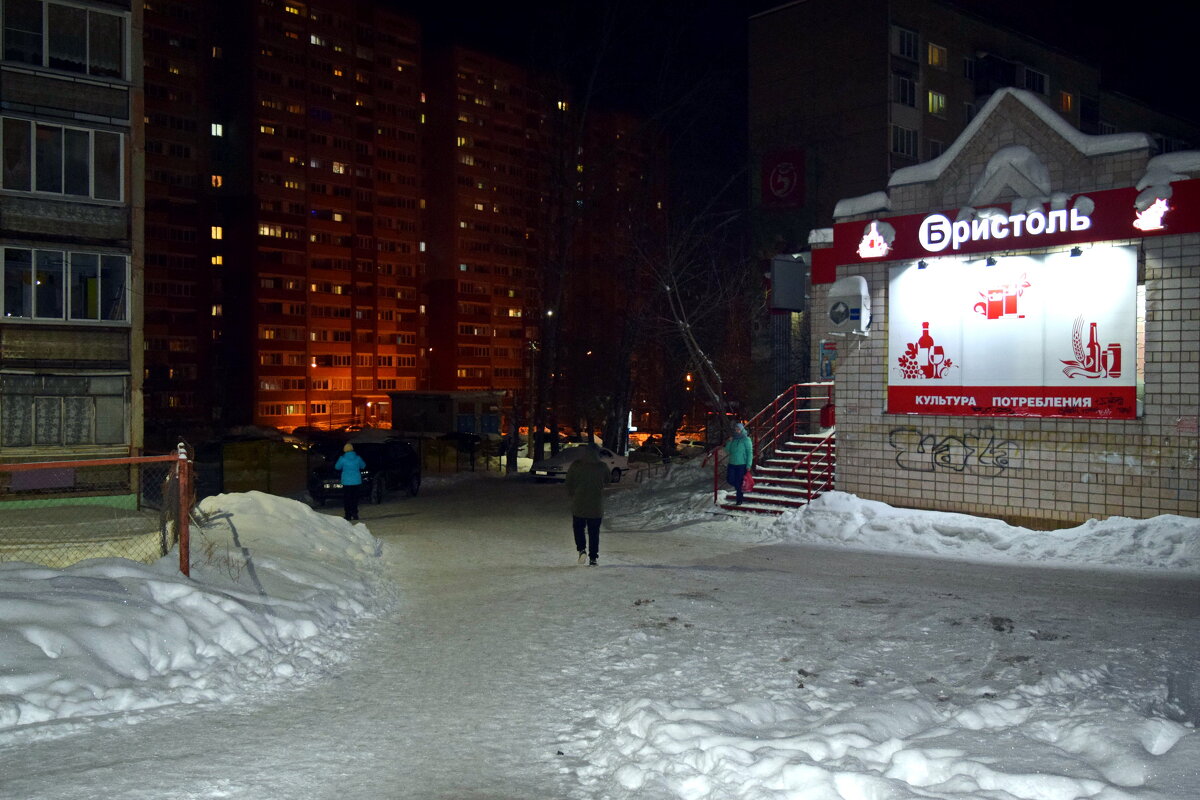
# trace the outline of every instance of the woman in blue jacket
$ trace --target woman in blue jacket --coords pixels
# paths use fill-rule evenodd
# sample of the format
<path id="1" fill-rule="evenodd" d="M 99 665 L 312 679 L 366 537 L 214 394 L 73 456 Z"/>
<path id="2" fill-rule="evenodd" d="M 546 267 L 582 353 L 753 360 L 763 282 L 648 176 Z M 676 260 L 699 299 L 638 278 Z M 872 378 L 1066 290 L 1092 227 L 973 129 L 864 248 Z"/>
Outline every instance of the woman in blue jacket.
<path id="1" fill-rule="evenodd" d="M 343 454 L 339 457 L 334 466 L 336 470 L 340 471 L 343 490 L 344 519 L 349 520 L 359 520 L 358 501 L 362 480 L 361 472 L 366 466 L 364 460 L 355 452 L 352 444 L 348 443 L 343 447 Z"/>

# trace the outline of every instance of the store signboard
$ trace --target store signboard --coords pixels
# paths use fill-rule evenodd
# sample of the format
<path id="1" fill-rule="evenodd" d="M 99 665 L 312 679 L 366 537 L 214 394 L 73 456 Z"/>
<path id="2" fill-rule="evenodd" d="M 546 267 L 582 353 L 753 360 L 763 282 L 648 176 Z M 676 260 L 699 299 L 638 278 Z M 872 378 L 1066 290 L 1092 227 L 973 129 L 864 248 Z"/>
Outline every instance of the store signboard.
<path id="1" fill-rule="evenodd" d="M 1088 419 L 1131 419 L 1136 417 L 1137 271 L 1135 246 L 1094 246 L 1073 257 L 1067 252 L 1030 256 L 930 258 L 921 265 L 909 263 L 890 268 L 887 413 L 983 416 L 1070 417 Z"/>

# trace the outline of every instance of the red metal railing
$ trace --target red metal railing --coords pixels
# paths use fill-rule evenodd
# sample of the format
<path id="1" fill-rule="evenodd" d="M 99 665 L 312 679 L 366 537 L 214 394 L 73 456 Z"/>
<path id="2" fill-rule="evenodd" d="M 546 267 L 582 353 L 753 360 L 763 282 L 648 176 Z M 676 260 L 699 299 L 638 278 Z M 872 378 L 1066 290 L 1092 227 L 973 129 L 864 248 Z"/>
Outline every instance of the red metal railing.
<path id="1" fill-rule="evenodd" d="M 747 430 L 754 440 L 754 464 L 762 463 L 774 455 L 779 445 L 820 425 L 822 412 L 832 407 L 834 386 L 832 382 L 795 384 L 775 398 L 746 424 Z M 723 446 L 712 450 L 703 463 L 712 456 L 714 470 L 713 485 L 714 504 L 718 504 L 718 496 L 722 477 L 720 469 Z M 828 465 L 811 462 L 816 449 L 800 463 L 808 463 L 807 469 L 816 468 L 822 472 L 818 477 L 828 477 L 831 486 L 833 466 L 831 453 Z M 824 450 L 831 450 L 832 429 L 820 443 Z"/>
<path id="2" fill-rule="evenodd" d="M 791 470 L 793 475 L 802 473 L 806 476 L 807 496 L 806 501 L 811 502 L 820 493 L 833 487 L 835 467 L 835 452 L 832 444 L 836 430 L 830 427 L 821 440 L 812 445 L 810 452 Z"/>

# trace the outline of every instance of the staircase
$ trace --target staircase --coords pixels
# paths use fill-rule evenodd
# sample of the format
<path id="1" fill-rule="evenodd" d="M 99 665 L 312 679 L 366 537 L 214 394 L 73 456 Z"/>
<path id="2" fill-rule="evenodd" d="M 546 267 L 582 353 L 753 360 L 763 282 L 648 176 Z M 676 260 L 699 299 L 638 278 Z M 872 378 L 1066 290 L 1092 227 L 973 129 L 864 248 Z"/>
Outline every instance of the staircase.
<path id="1" fill-rule="evenodd" d="M 832 416 L 832 383 L 795 385 L 746 424 L 755 442 L 754 490 L 744 494 L 743 505 L 735 505 L 735 493 L 724 481 L 724 463 L 714 463 L 714 502 L 722 509 L 736 512 L 778 515 L 806 504 L 821 494 L 834 488 L 836 457 L 836 439 Z"/>

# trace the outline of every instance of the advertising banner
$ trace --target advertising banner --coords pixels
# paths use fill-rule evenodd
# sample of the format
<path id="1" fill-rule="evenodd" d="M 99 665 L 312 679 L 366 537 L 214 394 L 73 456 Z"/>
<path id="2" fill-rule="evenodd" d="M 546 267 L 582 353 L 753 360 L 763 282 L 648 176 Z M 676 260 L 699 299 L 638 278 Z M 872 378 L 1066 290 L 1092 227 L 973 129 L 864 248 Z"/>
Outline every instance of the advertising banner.
<path id="1" fill-rule="evenodd" d="M 1136 417 L 1137 278 L 1136 247 L 1096 246 L 1074 257 L 1067 253 L 989 259 L 962 257 L 930 258 L 922 268 L 912 263 L 890 269 L 887 412 L 902 414 L 1061 417 L 1097 419 L 1131 419 Z"/>

